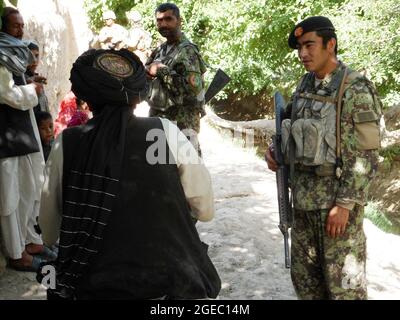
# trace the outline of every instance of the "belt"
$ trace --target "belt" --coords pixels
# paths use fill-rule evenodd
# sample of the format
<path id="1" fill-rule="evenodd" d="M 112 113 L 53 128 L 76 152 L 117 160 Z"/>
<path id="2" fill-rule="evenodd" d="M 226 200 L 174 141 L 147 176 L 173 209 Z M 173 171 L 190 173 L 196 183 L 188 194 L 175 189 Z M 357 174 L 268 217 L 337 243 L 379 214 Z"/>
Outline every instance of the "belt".
<path id="1" fill-rule="evenodd" d="M 331 164 L 327 165 L 311 166 L 307 166 L 302 164 L 296 164 L 295 167 L 295 171 L 305 172 L 314 174 L 318 176 L 334 176 L 335 174 L 335 165 Z"/>

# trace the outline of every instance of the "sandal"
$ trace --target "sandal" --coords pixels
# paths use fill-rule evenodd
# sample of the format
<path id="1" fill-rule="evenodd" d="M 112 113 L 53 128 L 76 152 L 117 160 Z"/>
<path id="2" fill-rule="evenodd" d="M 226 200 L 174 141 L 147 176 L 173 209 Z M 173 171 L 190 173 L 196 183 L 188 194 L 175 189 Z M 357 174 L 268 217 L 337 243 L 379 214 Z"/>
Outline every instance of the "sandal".
<path id="1" fill-rule="evenodd" d="M 27 251 L 30 255 L 34 256 L 38 256 L 48 261 L 53 261 L 57 259 L 57 253 L 52 250 L 48 247 L 44 245 L 42 245 L 42 251 L 37 253 L 31 253 L 28 251 Z"/>
<path id="2" fill-rule="evenodd" d="M 9 267 L 17 271 L 30 272 L 37 272 L 41 264 L 45 262 L 45 260 L 44 260 L 38 256 L 31 256 L 33 257 L 32 262 L 30 266 L 28 266 L 13 264 L 9 262 Z"/>
<path id="3" fill-rule="evenodd" d="M 46 246 L 43 246 L 43 251 L 37 254 L 33 254 L 33 256 L 37 256 L 41 257 L 45 260 L 49 261 L 53 261 L 57 259 L 57 253 L 56 253 L 52 250 Z"/>

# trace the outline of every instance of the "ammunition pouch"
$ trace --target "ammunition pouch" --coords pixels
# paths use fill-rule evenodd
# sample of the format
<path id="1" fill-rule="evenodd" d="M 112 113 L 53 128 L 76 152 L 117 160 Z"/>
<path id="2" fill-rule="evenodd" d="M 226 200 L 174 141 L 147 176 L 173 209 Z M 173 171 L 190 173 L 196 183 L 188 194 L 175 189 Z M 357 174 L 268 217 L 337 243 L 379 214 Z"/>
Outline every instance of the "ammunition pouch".
<path id="1" fill-rule="evenodd" d="M 353 119 L 355 127 L 355 134 L 357 141 L 357 146 L 359 150 L 364 150 L 379 149 L 380 145 L 380 136 L 379 117 L 375 112 L 371 110 L 365 111 L 359 111 L 353 115 Z"/>
<path id="2" fill-rule="evenodd" d="M 157 110 L 164 112 L 172 107 L 176 107 L 183 106 L 187 107 L 191 110 L 197 110 L 203 117 L 206 113 L 204 107 L 204 101 L 199 101 L 194 97 L 185 96 L 177 97 L 177 99 L 173 99 L 170 92 L 164 88 L 162 84 L 160 79 L 156 78 L 150 82 L 150 87 L 148 96 L 146 100 L 151 108 Z"/>
<path id="3" fill-rule="evenodd" d="M 282 152 L 285 157 L 285 162 L 289 164 L 289 140 L 290 134 L 293 138 L 295 143 L 295 163 L 300 163 L 310 167 L 322 165 L 326 163 L 335 164 L 335 153 L 336 139 L 333 130 L 327 130 L 324 122 L 318 119 L 298 119 L 291 124 L 290 118 L 282 121 Z"/>
<path id="4" fill-rule="evenodd" d="M 163 86 L 160 79 L 159 78 L 155 78 L 150 82 L 148 99 L 146 99 L 150 107 L 157 110 L 164 111 L 165 111 L 175 104 L 174 103 L 170 96 L 170 93 Z"/>

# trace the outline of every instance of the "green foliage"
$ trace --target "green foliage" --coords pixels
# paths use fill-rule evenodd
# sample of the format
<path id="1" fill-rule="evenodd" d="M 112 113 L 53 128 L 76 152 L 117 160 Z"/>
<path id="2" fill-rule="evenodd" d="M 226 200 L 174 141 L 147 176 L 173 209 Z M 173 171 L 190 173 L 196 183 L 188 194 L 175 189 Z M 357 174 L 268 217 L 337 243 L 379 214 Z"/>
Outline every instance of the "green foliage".
<path id="1" fill-rule="evenodd" d="M 380 151 L 380 155 L 384 158 L 384 161 L 390 164 L 391 163 L 397 158 L 400 157 L 400 145 L 397 144 L 390 147 L 383 149 Z"/>
<path id="2" fill-rule="evenodd" d="M 339 56 L 343 61 L 358 70 L 366 70 L 369 76 L 376 84 L 379 92 L 385 99 L 386 104 L 400 98 L 400 37 L 398 33 L 400 26 L 400 6 L 397 0 L 323 0 L 317 1 L 303 0 L 174 0 L 181 10 L 184 32 L 199 46 L 206 61 L 213 67 L 221 67 L 231 76 L 232 81 L 226 89 L 228 93 L 239 93 L 243 96 L 265 92 L 269 94 L 278 89 L 288 96 L 305 69 L 298 63 L 296 51 L 290 50 L 287 45 L 287 36 L 296 23 L 311 15 L 325 15 L 332 19 L 338 32 Z M 120 24 L 126 24 L 125 12 L 133 8 L 142 14 L 145 27 L 151 32 L 156 40 L 160 39 L 154 23 L 154 10 L 162 1 L 150 0 L 146 1 L 116 0 L 84 0 L 94 29 L 98 30 L 102 26 L 101 15 L 106 8 L 114 9 Z M 209 81 L 213 73 L 209 72 L 207 77 Z"/>
<path id="3" fill-rule="evenodd" d="M 103 12 L 110 10 L 114 11 L 117 18 L 115 22 L 126 26 L 128 22 L 126 18 L 125 13 L 131 10 L 135 5 L 139 1 L 129 0 L 84 0 L 84 6 L 88 14 L 92 27 L 93 31 L 99 31 L 104 25 L 102 18 Z"/>
<path id="4" fill-rule="evenodd" d="M 5 8 L 6 6 L 6 5 L 4 1 L 5 0 L 0 0 L 0 15 L 2 14 L 4 6 Z M 18 0 L 11 0 L 9 1 L 12 5 L 17 6 L 18 2 Z M 1 26 L 1 21 L 0 23 L 0 28 Z"/>
<path id="5" fill-rule="evenodd" d="M 354 68 L 360 70 L 367 70 L 367 75 L 375 84 L 381 96 L 385 98 L 384 101 L 385 105 L 392 104 L 400 99 L 400 38 L 398 30 L 400 29 L 400 3 L 396 0 L 382 0 L 378 1 L 364 0 L 348 1 L 341 7 L 339 12 L 332 12 L 334 24 L 338 26 L 338 36 L 340 48 L 340 55 L 344 61 L 351 63 Z"/>
<path id="6" fill-rule="evenodd" d="M 377 204 L 373 202 L 369 202 L 367 206 L 365 208 L 365 218 L 369 219 L 370 221 L 380 229 L 385 232 L 387 232 L 399 235 L 400 233 L 400 228 L 391 222 L 379 208 Z"/>

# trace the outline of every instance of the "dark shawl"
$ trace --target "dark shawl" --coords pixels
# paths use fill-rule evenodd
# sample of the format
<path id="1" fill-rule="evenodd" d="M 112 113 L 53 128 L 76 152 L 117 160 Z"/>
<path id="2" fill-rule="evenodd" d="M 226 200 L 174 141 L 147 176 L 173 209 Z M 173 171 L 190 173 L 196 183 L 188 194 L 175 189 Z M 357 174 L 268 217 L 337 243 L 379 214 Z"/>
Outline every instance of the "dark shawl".
<path id="1" fill-rule="evenodd" d="M 126 50 L 115 51 L 111 50 L 89 50 L 80 56 L 74 64 L 71 73 L 72 90 L 77 97 L 87 102 L 95 108 L 94 113 L 99 113 L 85 125 L 76 144 L 76 152 L 70 163 L 64 163 L 63 190 L 63 214 L 60 239 L 60 249 L 58 259 L 56 263 L 57 277 L 57 287 L 54 293 L 64 298 L 73 298 L 75 289 L 79 279 L 84 275 L 88 268 L 94 255 L 98 252 L 109 217 L 112 213 L 113 201 L 117 196 L 124 151 L 127 124 L 132 104 L 136 102 L 137 98 L 144 97 L 147 90 L 147 85 L 144 67 L 137 56 Z M 63 138 L 67 138 L 70 131 L 75 129 L 71 128 L 63 131 Z"/>

